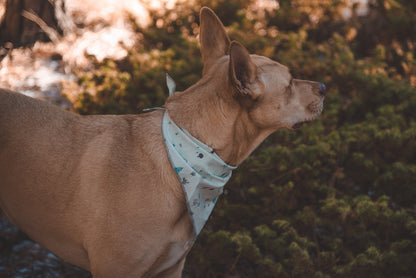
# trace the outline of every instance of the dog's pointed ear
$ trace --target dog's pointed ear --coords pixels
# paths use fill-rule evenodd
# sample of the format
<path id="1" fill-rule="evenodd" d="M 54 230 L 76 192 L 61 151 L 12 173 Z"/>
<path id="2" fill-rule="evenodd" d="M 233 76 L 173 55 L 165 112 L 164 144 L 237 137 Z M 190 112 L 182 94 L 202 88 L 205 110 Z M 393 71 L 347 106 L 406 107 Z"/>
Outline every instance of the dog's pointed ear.
<path id="1" fill-rule="evenodd" d="M 204 63 L 203 74 L 204 75 L 215 61 L 221 57 L 228 54 L 230 44 L 230 40 L 222 23 L 213 11 L 209 8 L 203 7 L 200 12 L 200 41 L 202 58 Z"/>
<path id="2" fill-rule="evenodd" d="M 260 96 L 261 92 L 260 88 L 257 83 L 257 67 L 255 63 L 251 60 L 250 55 L 246 48 L 239 43 L 235 41 L 233 41 L 230 46 L 229 78 L 231 83 L 233 87 L 239 95 L 248 96 L 252 99 L 256 99 Z"/>

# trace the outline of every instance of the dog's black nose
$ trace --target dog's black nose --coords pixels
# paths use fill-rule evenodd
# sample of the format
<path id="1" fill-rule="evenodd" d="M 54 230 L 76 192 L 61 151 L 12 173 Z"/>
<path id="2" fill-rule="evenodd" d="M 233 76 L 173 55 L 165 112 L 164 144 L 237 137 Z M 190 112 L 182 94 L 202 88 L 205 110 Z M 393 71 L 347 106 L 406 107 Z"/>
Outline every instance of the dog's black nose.
<path id="1" fill-rule="evenodd" d="M 326 86 L 322 83 L 319 83 L 319 92 L 321 95 L 325 95 L 326 90 Z"/>

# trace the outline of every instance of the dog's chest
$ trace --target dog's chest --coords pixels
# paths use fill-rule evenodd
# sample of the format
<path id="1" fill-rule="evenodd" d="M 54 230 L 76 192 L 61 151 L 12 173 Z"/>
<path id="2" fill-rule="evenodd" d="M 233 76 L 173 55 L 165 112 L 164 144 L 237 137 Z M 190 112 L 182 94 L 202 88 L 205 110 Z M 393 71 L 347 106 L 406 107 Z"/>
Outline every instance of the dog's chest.
<path id="1" fill-rule="evenodd" d="M 174 266 L 180 262 L 187 254 L 190 249 L 191 248 L 194 241 L 190 240 L 184 243 L 182 242 L 176 242 L 171 244 L 167 250 L 164 256 L 165 258 L 163 262 L 158 268 L 157 274 L 158 273 L 160 273 Z"/>

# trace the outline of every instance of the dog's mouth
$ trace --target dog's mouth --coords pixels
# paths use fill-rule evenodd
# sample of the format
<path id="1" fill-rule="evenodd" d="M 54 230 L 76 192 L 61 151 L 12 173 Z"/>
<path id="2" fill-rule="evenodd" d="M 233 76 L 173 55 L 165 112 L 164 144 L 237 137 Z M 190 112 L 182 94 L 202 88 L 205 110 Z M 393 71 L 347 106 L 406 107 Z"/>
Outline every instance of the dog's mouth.
<path id="1" fill-rule="evenodd" d="M 292 129 L 296 129 L 295 130 L 300 128 L 301 127 L 305 124 L 310 122 L 314 120 L 315 119 L 309 119 L 307 120 L 306 120 L 296 123 L 292 126 Z"/>
<path id="2" fill-rule="evenodd" d="M 292 129 L 298 129 L 305 124 L 311 122 L 317 118 L 321 113 L 323 109 L 323 107 L 319 108 L 321 109 L 318 109 L 313 117 L 308 118 L 302 121 L 295 123 L 292 127 Z"/>

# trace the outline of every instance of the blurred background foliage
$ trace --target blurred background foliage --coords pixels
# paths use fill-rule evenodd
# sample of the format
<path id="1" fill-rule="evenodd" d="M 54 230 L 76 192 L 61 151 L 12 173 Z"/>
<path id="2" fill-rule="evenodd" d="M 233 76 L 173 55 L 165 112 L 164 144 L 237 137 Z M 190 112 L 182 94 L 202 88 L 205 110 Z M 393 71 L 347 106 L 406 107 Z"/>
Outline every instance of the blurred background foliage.
<path id="1" fill-rule="evenodd" d="M 74 103 L 75 110 L 82 114 L 115 114 L 138 113 L 144 108 L 162 105 L 168 94 L 165 85 L 165 72 L 169 73 L 177 83 L 177 90 L 183 90 L 200 79 L 202 67 L 198 41 L 199 11 L 202 6 L 210 6 L 223 21 L 232 39 L 240 41 L 252 53 L 266 56 L 288 66 L 296 78 L 315 80 L 325 83 L 328 87 L 324 112 L 318 119 L 296 131 L 281 130 L 270 136 L 252 156 L 240 166 L 229 183 L 213 214 L 188 257 L 183 277 L 386 277 L 414 277 L 416 270 L 416 56 L 416 2 L 412 0 L 370 0 L 366 13 L 358 11 L 359 5 L 347 0 L 300 0 L 260 1 L 264 3 L 273 3 L 274 8 L 257 6 L 259 1 L 249 0 L 198 0 L 192 4 L 178 3 L 172 10 L 151 10 L 152 22 L 148 28 L 142 28 L 133 24 L 140 40 L 136 48 L 128 50 L 130 55 L 122 61 L 106 60 L 100 64 L 91 57 L 94 68 L 87 73 L 79 72 L 78 79 L 84 90 Z"/>

